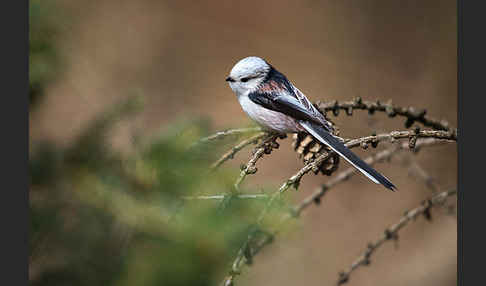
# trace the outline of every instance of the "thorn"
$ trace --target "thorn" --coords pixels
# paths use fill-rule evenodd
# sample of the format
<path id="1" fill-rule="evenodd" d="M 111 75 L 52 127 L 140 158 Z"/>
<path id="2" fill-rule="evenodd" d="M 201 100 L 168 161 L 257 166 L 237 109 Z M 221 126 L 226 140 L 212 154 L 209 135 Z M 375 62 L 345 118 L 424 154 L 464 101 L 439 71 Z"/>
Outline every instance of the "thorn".
<path id="1" fill-rule="evenodd" d="M 342 271 L 342 272 L 339 273 L 339 276 L 338 285 L 341 285 L 347 283 L 349 281 L 349 277 L 348 274 Z"/>
<path id="2" fill-rule="evenodd" d="M 248 245 L 244 248 L 244 252 L 243 253 L 246 260 L 246 264 L 249 265 L 251 265 L 253 262 L 251 251 L 250 247 Z"/>
<path id="3" fill-rule="evenodd" d="M 415 134 L 419 134 L 421 129 L 420 130 L 420 126 L 415 126 L 414 129 Z"/>
<path id="4" fill-rule="evenodd" d="M 297 191 L 300 185 L 300 180 L 301 179 L 297 180 L 296 181 L 292 183 L 292 187 Z"/>
<path id="5" fill-rule="evenodd" d="M 378 141 L 376 137 L 371 140 L 371 144 L 373 148 L 376 148 L 378 144 Z M 374 136 L 376 136 L 376 131 L 373 131 L 371 135 Z"/>
<path id="6" fill-rule="evenodd" d="M 396 239 L 397 235 L 393 233 L 393 232 L 388 229 L 385 229 L 384 233 L 385 235 L 385 237 L 387 240 Z"/>
<path id="7" fill-rule="evenodd" d="M 346 114 L 349 116 L 353 115 L 353 108 L 354 107 L 350 106 L 346 109 Z"/>
<path id="8" fill-rule="evenodd" d="M 361 144 L 360 144 L 363 149 L 367 149 L 368 148 L 368 144 L 364 141 L 362 141 Z"/>
<path id="9" fill-rule="evenodd" d="M 415 151 L 415 147 L 417 139 L 417 136 L 415 135 L 411 135 L 409 138 L 409 149 L 412 149 L 410 150 Z"/>
<path id="10" fill-rule="evenodd" d="M 388 104 L 385 109 L 385 111 L 390 118 L 395 117 L 396 115 L 396 113 L 392 105 L 391 106 L 391 102 L 389 106 Z"/>
<path id="11" fill-rule="evenodd" d="M 339 109 L 336 107 L 334 107 L 333 110 L 333 115 L 337 117 L 339 114 Z"/>
<path id="12" fill-rule="evenodd" d="M 370 259 L 368 258 L 370 257 L 365 257 L 363 261 L 363 265 L 366 266 L 370 265 L 371 263 Z"/>
<path id="13" fill-rule="evenodd" d="M 432 220 L 432 216 L 430 210 L 430 209 L 432 205 L 432 201 L 430 199 L 426 201 L 426 205 L 427 205 L 425 209 L 424 210 L 423 214 L 425 218 L 427 221 L 431 221 Z"/>
<path id="14" fill-rule="evenodd" d="M 368 253 L 372 251 L 374 248 L 374 247 L 373 243 L 369 242 L 367 246 L 366 254 L 364 255 L 369 255 Z"/>
<path id="15" fill-rule="evenodd" d="M 368 242 L 367 248 L 364 254 L 363 266 L 364 265 L 370 265 L 371 262 L 370 259 L 371 254 L 374 248 L 373 244 L 370 242 L 369 244 Z"/>
<path id="16" fill-rule="evenodd" d="M 378 144 L 378 141 L 375 137 L 371 142 L 371 144 L 373 148 L 377 148 Z"/>

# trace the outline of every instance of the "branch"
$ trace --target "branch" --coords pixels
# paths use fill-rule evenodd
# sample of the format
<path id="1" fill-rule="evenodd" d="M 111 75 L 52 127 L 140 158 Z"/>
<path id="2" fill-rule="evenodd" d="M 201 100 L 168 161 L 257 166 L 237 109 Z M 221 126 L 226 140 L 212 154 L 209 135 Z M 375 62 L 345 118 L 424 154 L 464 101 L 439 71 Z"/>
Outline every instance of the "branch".
<path id="1" fill-rule="evenodd" d="M 228 151 L 217 161 L 211 165 L 210 169 L 213 170 L 217 169 L 218 167 L 226 161 L 233 158 L 235 154 L 247 146 L 251 144 L 256 144 L 259 140 L 265 136 L 265 133 L 261 132 L 251 137 L 240 142 L 240 143 L 233 147 Z"/>
<path id="2" fill-rule="evenodd" d="M 196 145 L 203 143 L 207 143 L 211 141 L 219 140 L 225 137 L 232 135 L 239 135 L 243 134 L 256 132 L 261 131 L 261 127 L 252 127 L 248 128 L 230 129 L 229 130 L 221 131 L 220 131 L 214 134 L 200 139 L 193 144 L 193 146 Z"/>
<path id="3" fill-rule="evenodd" d="M 358 97 L 351 101 L 345 101 L 341 102 L 335 101 L 325 103 L 320 101 L 316 102 L 317 107 L 324 113 L 331 111 L 337 116 L 339 114 L 339 110 L 345 110 L 347 115 L 352 115 L 354 109 L 367 110 L 371 115 L 376 111 L 385 112 L 390 117 L 394 117 L 397 115 L 406 117 L 405 127 L 408 128 L 412 126 L 415 122 L 419 122 L 426 126 L 434 129 L 448 131 L 452 129 L 446 120 L 439 120 L 426 116 L 426 109 L 419 109 L 412 107 L 406 107 L 408 108 L 394 106 L 390 101 L 387 103 L 382 103 L 378 100 L 374 102 L 370 101 L 364 101 L 359 97 Z"/>
<path id="4" fill-rule="evenodd" d="M 437 193 L 441 189 L 435 179 L 426 172 L 417 162 L 413 161 L 414 162 L 411 162 L 410 170 L 410 174 L 415 176 L 422 180 L 425 184 L 432 192 L 433 193 Z"/>
<path id="5" fill-rule="evenodd" d="M 276 141 L 277 138 L 282 138 L 282 139 L 286 137 L 286 135 L 278 134 L 274 134 L 266 133 L 265 135 L 266 137 L 261 143 L 257 145 L 253 151 L 253 154 L 247 164 L 243 166 L 239 176 L 236 181 L 234 186 L 237 191 L 240 185 L 248 174 L 253 174 L 257 172 L 256 164 L 258 160 L 264 156 L 264 154 L 270 154 L 273 149 L 278 149 L 279 145 Z"/>
<path id="6" fill-rule="evenodd" d="M 209 195 L 189 196 L 185 196 L 181 197 L 182 199 L 187 200 L 222 200 L 229 196 L 233 196 L 234 198 L 241 199 L 268 199 L 269 197 L 268 195 L 264 194 L 241 194 L 233 195 L 225 194 L 221 194 L 219 195 Z"/>
<path id="7" fill-rule="evenodd" d="M 410 222 L 415 219 L 420 215 L 424 215 L 427 220 L 431 220 L 430 211 L 431 208 L 443 204 L 449 196 L 457 195 L 456 189 L 439 193 L 426 200 L 422 201 L 421 205 L 411 210 L 406 212 L 404 216 L 395 224 L 386 229 L 385 230 L 381 238 L 374 242 L 368 244 L 367 248 L 361 256 L 352 263 L 348 270 L 344 271 L 339 274 L 339 279 L 336 285 L 341 285 L 347 283 L 349 280 L 351 273 L 361 266 L 370 264 L 370 258 L 372 254 L 377 251 L 377 249 L 385 243 L 385 242 L 398 239 L 398 231 L 404 227 Z"/>
<path id="8" fill-rule="evenodd" d="M 452 131 L 418 130 L 414 130 L 410 131 L 394 131 L 389 133 L 370 136 L 349 140 L 340 139 L 345 142 L 345 147 L 352 148 L 359 146 L 365 149 L 367 148 L 370 142 L 374 148 L 380 142 L 386 140 L 393 142 L 398 139 L 402 139 L 409 138 L 409 145 L 410 149 L 414 149 L 416 144 L 417 138 L 431 138 L 452 140 L 457 141 L 457 133 Z M 330 157 L 330 153 L 324 153 L 320 155 L 313 161 L 307 164 L 294 175 L 287 180 L 278 190 L 282 193 L 289 189 L 292 186 L 297 187 L 302 177 L 310 171 L 318 167 L 320 163 L 326 160 Z"/>

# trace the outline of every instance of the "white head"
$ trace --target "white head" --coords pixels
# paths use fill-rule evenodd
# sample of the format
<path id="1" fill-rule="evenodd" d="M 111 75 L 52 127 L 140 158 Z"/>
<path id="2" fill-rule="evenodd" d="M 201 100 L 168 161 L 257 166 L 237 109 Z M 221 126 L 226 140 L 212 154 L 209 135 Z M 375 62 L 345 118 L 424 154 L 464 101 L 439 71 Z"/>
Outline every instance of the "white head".
<path id="1" fill-rule="evenodd" d="M 252 56 L 241 59 L 232 69 L 229 76 L 226 78 L 231 88 L 238 96 L 246 93 L 255 89 L 263 82 L 271 68 L 271 67 L 266 61 L 261 58 Z"/>

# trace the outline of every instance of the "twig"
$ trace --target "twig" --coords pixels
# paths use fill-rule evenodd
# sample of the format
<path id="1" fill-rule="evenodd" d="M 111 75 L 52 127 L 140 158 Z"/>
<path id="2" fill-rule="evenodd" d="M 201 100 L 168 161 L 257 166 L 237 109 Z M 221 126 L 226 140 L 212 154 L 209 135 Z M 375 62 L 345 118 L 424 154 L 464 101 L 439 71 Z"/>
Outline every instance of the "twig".
<path id="1" fill-rule="evenodd" d="M 326 102 L 317 101 L 316 104 L 319 109 L 324 113 L 332 110 L 335 115 L 338 115 L 339 110 L 345 110 L 348 115 L 352 115 L 354 109 L 367 110 L 371 115 L 376 111 L 385 112 L 390 117 L 395 117 L 396 115 L 403 116 L 407 118 L 405 125 L 407 129 L 412 126 L 415 122 L 419 122 L 425 126 L 427 126 L 437 130 L 443 130 L 445 131 L 452 130 L 449 124 L 446 120 L 437 120 L 426 115 L 426 109 L 419 109 L 412 107 L 400 107 L 394 106 L 391 102 L 383 103 L 379 101 L 364 101 L 359 97 L 357 97 L 353 100 L 340 102 L 336 101 Z"/>
<path id="2" fill-rule="evenodd" d="M 211 165 L 210 169 L 213 170 L 217 169 L 218 167 L 226 161 L 233 158 L 235 154 L 247 146 L 252 144 L 256 144 L 259 140 L 265 136 L 265 133 L 261 132 L 251 137 L 240 142 L 240 143 L 233 147 L 228 151 L 217 161 Z"/>
<path id="3" fill-rule="evenodd" d="M 257 172 L 256 164 L 258 160 L 264 156 L 264 154 L 270 154 L 274 148 L 278 148 L 279 144 L 275 140 L 280 137 L 281 138 L 286 138 L 279 134 L 274 134 L 266 133 L 265 136 L 266 136 L 261 143 L 256 146 L 250 159 L 246 165 L 242 166 L 240 174 L 235 183 L 235 189 L 238 190 L 240 185 L 248 174 L 253 174 Z"/>
<path id="4" fill-rule="evenodd" d="M 347 283 L 349 280 L 351 273 L 361 266 L 370 264 L 370 257 L 375 251 L 387 241 L 396 240 L 398 239 L 398 231 L 401 229 L 420 215 L 424 215 L 427 220 L 431 220 L 430 213 L 430 208 L 443 204 L 449 196 L 457 195 L 456 189 L 439 193 L 426 200 L 422 201 L 421 205 L 405 213 L 405 215 L 395 224 L 386 229 L 385 230 L 381 238 L 374 242 L 368 244 L 367 248 L 362 255 L 355 260 L 351 265 L 348 270 L 344 271 L 339 274 L 339 279 L 336 285 L 341 285 Z"/>
<path id="5" fill-rule="evenodd" d="M 217 132 L 214 134 L 200 139 L 193 144 L 193 146 L 196 145 L 203 143 L 206 143 L 211 141 L 218 140 L 231 135 L 237 135 L 255 132 L 261 131 L 261 127 L 252 127 L 248 128 L 244 128 L 232 129 Z"/>
<path id="6" fill-rule="evenodd" d="M 387 133 L 376 135 L 369 136 L 345 141 L 346 146 L 349 148 L 355 147 L 364 143 L 375 143 L 386 140 L 390 140 L 393 141 L 397 139 L 402 139 L 409 138 L 407 139 L 418 138 L 429 138 L 444 139 L 456 141 L 457 139 L 457 132 L 451 131 L 423 130 L 419 130 L 415 130 L 407 131 L 394 131 Z"/>
<path id="7" fill-rule="evenodd" d="M 230 195 L 226 194 L 221 194 L 219 195 L 209 195 L 189 196 L 185 196 L 181 197 L 182 199 L 187 200 L 222 200 L 226 197 Z M 264 194 L 236 194 L 238 195 L 233 195 L 234 198 L 241 199 L 268 199 L 269 197 L 268 195 Z"/>
<path id="8" fill-rule="evenodd" d="M 366 149 L 369 143 L 373 144 L 375 148 L 378 143 L 385 140 L 389 140 L 393 141 L 399 139 L 403 139 L 407 138 L 415 143 L 418 138 L 431 138 L 453 140 L 457 140 L 457 134 L 451 131 L 419 130 L 414 130 L 410 131 L 395 131 L 388 133 L 348 140 L 340 139 L 345 142 L 346 147 L 351 148 L 361 146 Z M 298 186 L 299 183 L 302 177 L 310 171 L 318 167 L 320 163 L 326 160 L 330 157 L 330 153 L 324 153 L 320 155 L 313 161 L 307 164 L 285 182 L 282 185 L 279 190 L 282 194 L 292 186 Z M 409 147 L 416 147 L 411 145 L 409 141 Z"/>
<path id="9" fill-rule="evenodd" d="M 413 161 L 411 164 L 410 169 L 410 174 L 415 176 L 422 180 L 425 184 L 433 193 L 437 193 L 440 189 L 440 188 L 435 179 L 426 172 L 417 162 Z"/>

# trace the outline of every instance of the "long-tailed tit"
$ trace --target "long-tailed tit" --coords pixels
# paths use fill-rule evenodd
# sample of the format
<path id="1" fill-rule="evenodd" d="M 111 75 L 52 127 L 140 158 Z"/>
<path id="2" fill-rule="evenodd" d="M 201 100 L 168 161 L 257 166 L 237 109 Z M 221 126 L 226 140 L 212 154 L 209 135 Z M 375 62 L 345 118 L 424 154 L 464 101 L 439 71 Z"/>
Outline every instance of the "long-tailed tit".
<path id="1" fill-rule="evenodd" d="M 244 111 L 255 121 L 266 130 L 281 133 L 308 132 L 318 140 L 328 146 L 375 183 L 380 184 L 393 191 L 397 188 L 385 177 L 372 168 L 353 153 L 338 139 L 332 135 L 333 127 L 327 122 L 325 118 L 312 104 L 301 91 L 296 88 L 285 76 L 264 60 L 258 57 L 246 57 L 238 62 L 232 69 L 226 80 L 236 95 Z"/>

